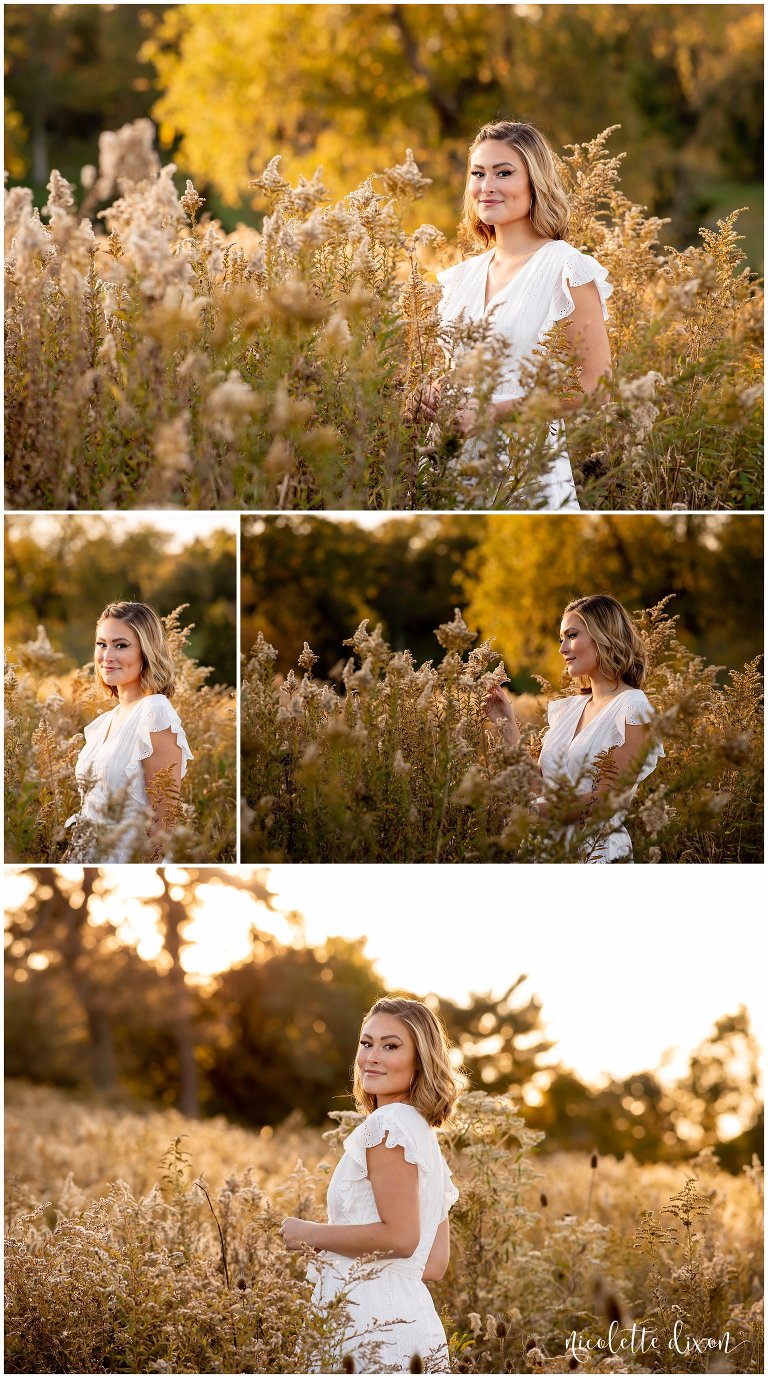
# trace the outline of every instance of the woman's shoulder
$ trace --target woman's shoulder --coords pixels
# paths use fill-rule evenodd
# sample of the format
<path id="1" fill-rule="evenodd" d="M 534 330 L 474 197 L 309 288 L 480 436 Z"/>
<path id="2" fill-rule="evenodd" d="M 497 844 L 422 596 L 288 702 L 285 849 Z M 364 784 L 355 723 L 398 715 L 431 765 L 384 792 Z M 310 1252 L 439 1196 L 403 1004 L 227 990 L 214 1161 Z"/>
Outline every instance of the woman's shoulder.
<path id="1" fill-rule="evenodd" d="M 397 1101 L 375 1109 L 364 1123 L 384 1124 L 390 1121 L 396 1121 L 407 1125 L 415 1132 L 430 1131 L 430 1126 L 422 1114 L 410 1103 Z"/>
<path id="2" fill-rule="evenodd" d="M 434 1132 L 425 1117 L 410 1104 L 403 1102 L 392 1102 L 373 1111 L 363 1123 L 362 1128 L 366 1131 L 364 1137 L 370 1143 L 378 1143 L 386 1134 L 392 1143 L 423 1145 L 434 1136 Z"/>
<path id="3" fill-rule="evenodd" d="M 642 688 L 632 686 L 628 686 L 616 697 L 616 704 L 622 703 L 625 706 L 630 703 L 641 703 L 650 705 L 650 701 Z"/>
<path id="4" fill-rule="evenodd" d="M 594 282 L 598 292 L 604 321 L 608 319 L 607 301 L 614 290 L 608 280 L 608 271 L 597 259 L 565 240 L 554 240 L 548 247 L 548 256 L 544 261 L 541 273 L 535 279 L 537 286 L 550 300 L 542 323 L 542 329 L 548 329 L 556 322 L 569 316 L 577 309 L 571 290 Z"/>
<path id="5" fill-rule="evenodd" d="M 407 1161 L 427 1168 L 431 1160 L 430 1145 L 436 1136 L 424 1117 L 410 1105 L 402 1102 L 394 1102 L 376 1109 L 361 1122 L 344 1141 L 345 1152 L 360 1165 L 365 1166 L 365 1151 L 384 1142 L 388 1148 L 402 1147 Z"/>
<path id="6" fill-rule="evenodd" d="M 653 706 L 643 690 L 636 687 L 629 687 L 618 696 L 615 702 L 616 713 L 628 718 L 632 715 L 640 712 L 650 717 L 654 712 Z"/>
<path id="7" fill-rule="evenodd" d="M 550 241 L 551 246 L 556 254 L 563 259 L 571 257 L 582 259 L 592 262 L 596 261 L 593 255 L 586 250 L 580 248 L 569 241 L 564 239 Z"/>
<path id="8" fill-rule="evenodd" d="M 569 279 L 573 275 L 572 285 L 577 286 L 589 281 L 595 281 L 605 289 L 608 296 L 612 290 L 607 282 L 608 271 L 593 254 L 565 240 L 556 240 L 550 242 L 550 263 L 559 270 L 568 274 Z"/>
<path id="9" fill-rule="evenodd" d="M 180 720 L 177 712 L 166 695 L 161 693 L 156 693 L 143 696 L 137 711 L 137 719 L 141 717 L 142 721 L 156 722 L 164 726 L 168 726 Z"/>

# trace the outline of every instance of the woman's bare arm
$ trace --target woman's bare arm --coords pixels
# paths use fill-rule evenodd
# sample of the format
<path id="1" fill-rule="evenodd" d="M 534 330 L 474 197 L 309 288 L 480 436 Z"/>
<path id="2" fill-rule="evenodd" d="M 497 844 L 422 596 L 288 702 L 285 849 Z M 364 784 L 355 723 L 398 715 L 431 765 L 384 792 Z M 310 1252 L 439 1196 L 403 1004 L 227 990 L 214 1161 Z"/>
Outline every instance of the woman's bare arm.
<path id="1" fill-rule="evenodd" d="M 154 817 L 147 834 L 152 837 L 161 829 L 172 827 L 177 817 L 180 792 L 182 752 L 171 727 L 150 733 L 153 749 L 152 755 L 142 761 L 146 789 L 153 811 Z M 167 772 L 161 781 L 156 779 L 161 771 Z"/>
<path id="2" fill-rule="evenodd" d="M 594 391 L 601 377 L 610 376 L 612 364 L 609 341 L 598 290 L 594 281 L 580 286 L 572 286 L 570 290 L 574 301 L 574 310 L 565 322 L 571 341 L 571 347 L 580 370 L 580 385 L 586 395 Z"/>
<path id="3" fill-rule="evenodd" d="M 422 1277 L 422 1281 L 439 1281 L 446 1273 L 450 1259 L 450 1230 L 449 1221 L 447 1217 L 439 1225 Z"/>
<path id="4" fill-rule="evenodd" d="M 281 1229 L 287 1248 L 294 1249 L 305 1243 L 317 1250 L 326 1250 L 352 1258 L 379 1252 L 398 1258 L 409 1258 L 418 1246 L 420 1234 L 420 1221 L 417 1165 L 406 1162 L 402 1147 L 389 1148 L 382 1143 L 367 1150 L 368 1177 L 372 1188 L 380 1221 L 361 1225 L 330 1225 L 288 1217 L 282 1224 Z"/>
<path id="5" fill-rule="evenodd" d="M 650 734 L 650 727 L 642 724 L 625 724 L 625 743 L 610 750 L 611 768 L 602 772 L 590 791 L 581 796 L 581 802 L 576 802 L 565 821 L 575 821 L 589 814 L 600 798 L 615 788 L 620 780 L 626 785 L 632 780 L 633 767 L 638 774 L 646 755 Z M 541 797 L 538 802 L 542 812 L 546 814 L 546 797 Z"/>
<path id="6" fill-rule="evenodd" d="M 583 393 L 587 395 L 594 391 L 601 377 L 610 377 L 612 365 L 609 341 L 598 290 L 594 281 L 580 286 L 570 286 L 575 309 L 565 320 L 573 356 L 580 370 L 579 383 Z M 494 403 L 495 414 L 500 419 L 515 411 L 519 405 L 518 399 Z M 568 402 L 563 402 L 559 409 L 561 416 L 577 410 L 583 405 L 583 399 L 577 398 Z"/>

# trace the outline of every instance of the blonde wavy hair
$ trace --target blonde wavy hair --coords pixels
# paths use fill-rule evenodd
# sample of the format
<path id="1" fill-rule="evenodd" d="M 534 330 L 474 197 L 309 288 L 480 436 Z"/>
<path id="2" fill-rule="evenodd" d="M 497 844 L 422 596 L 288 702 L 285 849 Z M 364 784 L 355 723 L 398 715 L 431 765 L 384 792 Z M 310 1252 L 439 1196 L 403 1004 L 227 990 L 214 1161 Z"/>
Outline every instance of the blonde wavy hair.
<path id="1" fill-rule="evenodd" d="M 645 646 L 630 615 L 618 600 L 607 594 L 598 594 L 575 599 L 568 603 L 563 614 L 576 613 L 584 623 L 597 648 L 600 667 L 608 679 L 616 683 L 622 680 L 633 688 L 641 688 L 647 672 L 647 654 Z"/>
<path id="2" fill-rule="evenodd" d="M 464 1078 L 452 1068 L 450 1057 L 451 1045 L 439 1016 L 421 1002 L 403 997 L 386 997 L 377 1000 L 364 1017 L 361 1026 L 361 1031 L 368 1019 L 377 1014 L 387 1014 L 397 1018 L 407 1026 L 413 1037 L 416 1050 L 416 1068 L 407 1101 L 434 1127 L 440 1126 L 447 1120 L 464 1088 Z M 353 1094 L 358 1110 L 369 1116 L 376 1108 L 376 1098 L 365 1092 L 356 1062 L 353 1074 Z"/>
<path id="3" fill-rule="evenodd" d="M 470 194 L 469 168 L 474 150 L 485 140 L 496 140 L 509 145 L 520 155 L 527 169 L 532 191 L 530 218 L 533 229 L 543 238 L 555 240 L 564 239 L 568 228 L 570 208 L 552 149 L 543 134 L 533 125 L 523 122 L 500 120 L 483 125 L 470 146 L 468 160 L 468 172 L 459 231 L 462 242 L 469 246 L 480 243 L 485 251 L 495 243 L 496 236 L 495 229 L 480 220 Z"/>
<path id="4" fill-rule="evenodd" d="M 146 604 L 127 601 L 118 601 L 107 605 L 97 620 L 97 636 L 99 625 L 108 618 L 124 621 L 137 636 L 143 660 L 140 684 L 144 694 L 162 694 L 171 699 L 175 686 L 174 670 L 162 622 L 153 609 Z M 96 679 L 111 697 L 118 697 L 117 687 L 106 685 L 96 665 Z"/>

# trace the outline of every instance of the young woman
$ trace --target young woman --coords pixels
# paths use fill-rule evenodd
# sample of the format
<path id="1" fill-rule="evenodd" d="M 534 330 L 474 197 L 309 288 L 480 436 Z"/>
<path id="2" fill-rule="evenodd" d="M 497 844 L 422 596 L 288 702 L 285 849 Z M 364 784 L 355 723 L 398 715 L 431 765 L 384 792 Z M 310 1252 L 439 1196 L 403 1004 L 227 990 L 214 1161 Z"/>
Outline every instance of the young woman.
<path id="1" fill-rule="evenodd" d="M 173 668 L 161 620 L 146 604 L 123 601 L 109 604 L 98 619 L 94 654 L 96 678 L 117 705 L 84 728 L 85 744 L 78 757 L 75 772 L 81 798 L 81 812 L 68 819 L 66 826 L 78 826 L 88 855 L 77 858 L 94 862 L 122 862 L 131 860 L 145 835 L 151 838 L 173 821 L 187 761 L 193 759 L 179 717 L 169 702 L 174 688 Z M 165 773 L 153 792 L 152 785 L 161 770 Z M 69 851 L 78 850 L 77 831 Z M 147 826 L 147 810 L 152 816 Z"/>
<path id="2" fill-rule="evenodd" d="M 646 673 L 646 651 L 635 626 L 622 604 L 608 594 L 596 594 L 569 602 L 560 625 L 560 651 L 571 679 L 586 682 L 581 691 L 548 703 L 549 728 L 544 737 L 538 765 L 544 782 L 536 803 L 544 814 L 547 809 L 547 785 L 569 780 L 584 799 L 567 831 L 570 838 L 577 821 L 586 821 L 599 798 L 620 781 L 629 788 L 623 792 L 624 808 L 611 817 L 606 836 L 586 843 L 584 861 L 591 864 L 633 860 L 631 841 L 623 823 L 624 813 L 641 782 L 653 771 L 664 752 L 660 743 L 654 742 L 650 727 L 655 712 L 641 687 Z M 497 687 L 489 692 L 485 705 L 490 720 L 498 725 L 508 745 L 516 746 L 521 737 L 514 714 L 504 691 Z M 601 772 L 597 780 L 589 773 L 600 754 L 610 752 L 610 768 Z"/>
<path id="3" fill-rule="evenodd" d="M 351 1315 L 342 1344 L 343 1355 L 362 1356 L 365 1371 L 407 1372 L 415 1354 L 428 1372 L 450 1372 L 445 1334 L 425 1282 L 441 1279 L 447 1269 L 450 1250 L 448 1212 L 458 1196 L 433 1129 L 446 1121 L 460 1092 L 460 1081 L 451 1068 L 448 1043 L 440 1021 L 426 1005 L 400 997 L 377 1000 L 363 1022 L 354 1070 L 354 1097 L 365 1119 L 344 1142 L 344 1153 L 328 1187 L 328 1224 L 292 1218 L 284 1219 L 281 1230 L 288 1249 L 308 1245 L 320 1253 L 313 1304 L 322 1309 L 343 1289 L 348 1293 Z M 374 1370 L 368 1361 L 372 1342 L 378 1344 Z M 374 1253 L 380 1256 L 376 1262 L 360 1264 L 361 1259 Z"/>
<path id="4" fill-rule="evenodd" d="M 492 312 L 493 327 L 508 344 L 508 371 L 490 403 L 499 421 L 513 412 L 521 394 L 520 368 L 556 321 L 566 320 L 575 361 L 580 370 L 580 386 L 587 395 L 611 369 L 605 303 L 612 291 L 605 267 L 566 241 L 569 207 L 552 152 L 545 138 L 533 125 L 502 120 L 482 126 L 471 146 L 461 228 L 481 252 L 437 275 L 444 289 L 440 309 L 443 322 L 478 321 Z M 537 505 L 560 510 L 579 510 L 562 424 L 558 420 L 550 426 L 549 445 L 553 454 L 549 470 L 531 489 Z M 459 418 L 460 429 L 469 436 L 478 413 L 478 401 L 469 395 Z M 435 415 L 437 391 L 430 390 L 422 405 L 428 415 Z M 562 404 L 561 414 L 581 404 Z"/>

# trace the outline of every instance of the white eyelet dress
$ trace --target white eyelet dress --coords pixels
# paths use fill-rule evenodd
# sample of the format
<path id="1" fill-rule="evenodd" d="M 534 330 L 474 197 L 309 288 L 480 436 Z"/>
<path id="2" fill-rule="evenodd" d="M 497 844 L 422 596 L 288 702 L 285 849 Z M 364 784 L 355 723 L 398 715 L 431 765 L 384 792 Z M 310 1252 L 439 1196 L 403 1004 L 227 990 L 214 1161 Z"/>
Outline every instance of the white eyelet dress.
<path id="1" fill-rule="evenodd" d="M 84 728 L 85 744 L 76 760 L 75 773 L 81 797 L 81 810 L 66 821 L 67 828 L 85 819 L 104 828 L 106 854 L 88 858 L 95 862 L 121 863 L 130 860 L 145 828 L 148 802 L 142 761 L 152 755 L 154 750 L 150 733 L 172 728 L 181 751 L 181 777 L 185 775 L 188 761 L 193 759 L 179 716 L 164 694 L 153 694 L 142 697 L 122 720 L 114 723 L 116 708 L 102 714 Z M 114 816 L 115 804 L 118 808 L 120 821 L 116 826 Z"/>
<path id="2" fill-rule="evenodd" d="M 348 1289 L 350 1320 L 338 1353 L 339 1366 L 344 1355 L 353 1356 L 373 1340 L 380 1342 L 375 1370 L 366 1365 L 364 1372 L 408 1372 L 414 1354 L 420 1355 L 425 1372 L 446 1373 L 450 1371 L 445 1333 L 422 1275 L 439 1226 L 459 1196 L 433 1130 L 420 1113 L 408 1104 L 394 1103 L 373 1111 L 344 1141 L 344 1153 L 329 1183 L 327 1199 L 329 1224 L 337 1225 L 367 1224 L 380 1221 L 367 1171 L 366 1149 L 382 1142 L 389 1148 L 402 1146 L 406 1161 L 418 1166 L 420 1233 L 418 1246 L 410 1258 L 384 1259 L 362 1265 L 361 1261 L 326 1251 L 319 1254 L 319 1266 L 309 1265 L 317 1278 L 312 1305 L 321 1310 L 343 1289 Z"/>
<path id="3" fill-rule="evenodd" d="M 588 695 L 575 694 L 550 702 L 548 706 L 549 729 L 545 734 L 539 759 L 539 767 L 545 783 L 568 779 L 580 793 L 590 794 L 593 782 L 586 772 L 602 752 L 625 744 L 625 725 L 650 724 L 655 716 L 651 703 L 641 689 L 628 689 L 618 693 L 578 734 L 574 735 L 587 703 L 592 701 Z M 632 862 L 632 846 L 628 831 L 623 827 L 624 811 L 609 820 L 612 830 L 607 837 L 588 847 L 584 860 L 589 864 L 600 864 L 618 861 Z M 662 744 L 651 741 L 634 785 L 625 796 L 627 808 L 639 785 L 655 768 L 664 751 Z M 575 829 L 569 828 L 566 835 L 571 836 Z"/>
<path id="4" fill-rule="evenodd" d="M 509 345 L 509 368 L 501 386 L 493 394 L 493 402 L 519 398 L 525 394 L 519 378 L 521 360 L 531 358 L 534 350 L 554 323 L 571 315 L 576 308 L 570 288 L 595 281 L 600 297 L 604 319 L 609 319 L 605 303 L 614 289 L 607 283 L 607 270 L 594 259 L 563 240 L 555 240 L 541 246 L 527 261 L 513 279 L 490 299 L 486 309 L 485 296 L 489 268 L 494 248 L 441 272 L 437 275 L 444 291 L 439 309 L 444 324 L 456 322 L 462 316 L 469 321 L 477 321 L 493 310 L 493 327 Z M 551 464 L 548 472 L 535 484 L 536 504 L 547 510 L 580 511 L 565 441 L 565 429 L 562 422 L 554 422 L 550 427 Z"/>

